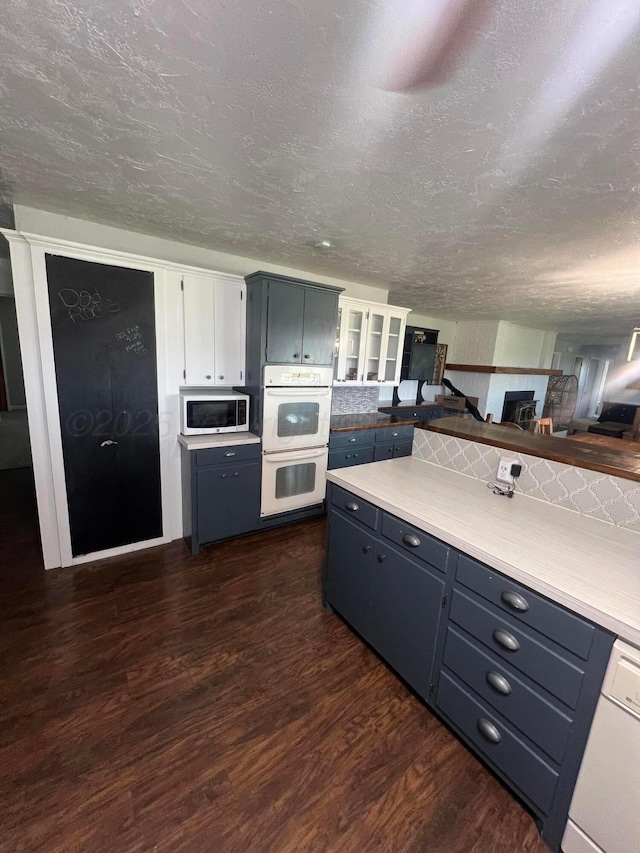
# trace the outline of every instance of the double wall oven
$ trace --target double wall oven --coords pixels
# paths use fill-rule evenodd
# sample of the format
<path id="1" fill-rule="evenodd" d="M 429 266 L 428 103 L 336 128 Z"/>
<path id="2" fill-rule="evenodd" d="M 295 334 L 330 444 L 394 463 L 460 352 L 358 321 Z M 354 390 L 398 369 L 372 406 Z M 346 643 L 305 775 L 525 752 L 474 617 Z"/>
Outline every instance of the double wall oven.
<path id="1" fill-rule="evenodd" d="M 333 372 L 331 368 L 310 366 L 298 368 L 285 365 L 266 365 L 264 369 L 263 381 L 264 389 L 263 397 L 262 438 L 263 448 L 261 518 L 322 503 L 325 496 L 325 475 L 327 466 Z"/>

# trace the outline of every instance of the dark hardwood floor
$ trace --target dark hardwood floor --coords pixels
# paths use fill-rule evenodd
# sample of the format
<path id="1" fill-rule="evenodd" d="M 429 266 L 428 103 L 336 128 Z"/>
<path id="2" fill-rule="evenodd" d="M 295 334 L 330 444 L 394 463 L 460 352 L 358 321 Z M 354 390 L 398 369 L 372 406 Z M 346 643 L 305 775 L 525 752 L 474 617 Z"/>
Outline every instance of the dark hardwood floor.
<path id="1" fill-rule="evenodd" d="M 528 813 L 337 617 L 324 612 L 319 601 L 324 521 L 314 520 L 211 547 L 191 558 L 182 542 L 74 569 L 35 573 L 15 562 L 25 581 L 0 593 L 0 850 L 39 853 L 166 851 L 237 853 L 408 851 L 418 853 L 542 853 L 546 850 Z"/>

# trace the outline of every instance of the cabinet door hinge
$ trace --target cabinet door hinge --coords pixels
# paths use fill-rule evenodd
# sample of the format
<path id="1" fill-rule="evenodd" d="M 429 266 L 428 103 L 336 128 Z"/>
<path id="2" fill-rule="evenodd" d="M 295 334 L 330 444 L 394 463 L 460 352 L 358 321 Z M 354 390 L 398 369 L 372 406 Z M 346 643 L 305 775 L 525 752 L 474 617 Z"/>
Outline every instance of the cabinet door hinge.
<path id="1" fill-rule="evenodd" d="M 181 291 L 184 291 L 184 281 L 185 280 L 181 279 Z"/>
<path id="2" fill-rule="evenodd" d="M 240 371 L 240 378 L 242 381 L 243 377 L 243 371 Z"/>
<path id="3" fill-rule="evenodd" d="M 242 302 L 243 300 L 243 291 L 240 291 L 240 298 Z"/>
<path id="4" fill-rule="evenodd" d="M 429 696 L 433 696 L 435 686 L 433 682 L 431 682 L 429 686 Z"/>
<path id="5" fill-rule="evenodd" d="M 186 380 L 186 370 L 187 369 L 183 370 L 183 379 Z"/>
<path id="6" fill-rule="evenodd" d="M 446 593 L 443 595 L 442 602 L 442 606 L 443 608 L 446 607 L 447 602 L 448 598 L 448 596 Z"/>

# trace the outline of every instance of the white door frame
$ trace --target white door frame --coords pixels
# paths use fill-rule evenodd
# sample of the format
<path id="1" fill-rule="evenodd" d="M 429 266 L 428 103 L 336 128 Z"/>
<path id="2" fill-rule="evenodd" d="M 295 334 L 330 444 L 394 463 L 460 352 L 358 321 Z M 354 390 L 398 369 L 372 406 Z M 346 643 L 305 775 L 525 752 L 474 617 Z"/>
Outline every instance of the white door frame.
<path id="1" fill-rule="evenodd" d="M 173 265 L 140 256 L 0 229 L 10 242 L 14 289 L 23 363 L 41 538 L 45 568 L 74 565 L 162 544 L 182 535 L 180 504 L 180 458 L 176 438 L 178 431 L 178 400 L 176 374 L 181 376 L 183 353 L 183 338 L 178 332 L 181 327 L 179 276 L 172 272 Z M 76 557 L 72 555 L 50 314 L 45 262 L 46 252 L 74 258 L 153 272 L 155 305 L 163 533 L 162 537 Z M 177 322 L 171 323 L 172 315 Z"/>

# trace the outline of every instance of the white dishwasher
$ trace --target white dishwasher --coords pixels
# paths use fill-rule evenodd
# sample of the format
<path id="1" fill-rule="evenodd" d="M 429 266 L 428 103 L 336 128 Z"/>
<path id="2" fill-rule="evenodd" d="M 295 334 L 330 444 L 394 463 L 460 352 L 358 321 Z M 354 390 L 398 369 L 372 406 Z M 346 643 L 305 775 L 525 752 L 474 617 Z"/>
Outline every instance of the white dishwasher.
<path id="1" fill-rule="evenodd" d="M 615 641 L 576 785 L 562 844 L 563 853 L 637 853 L 640 849 L 640 651 L 620 641 Z"/>

